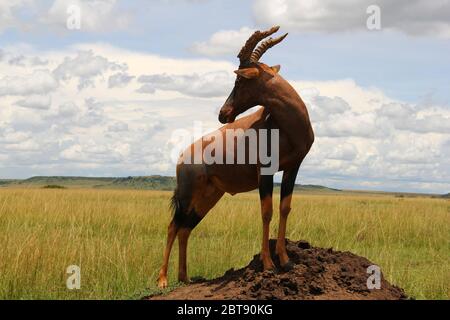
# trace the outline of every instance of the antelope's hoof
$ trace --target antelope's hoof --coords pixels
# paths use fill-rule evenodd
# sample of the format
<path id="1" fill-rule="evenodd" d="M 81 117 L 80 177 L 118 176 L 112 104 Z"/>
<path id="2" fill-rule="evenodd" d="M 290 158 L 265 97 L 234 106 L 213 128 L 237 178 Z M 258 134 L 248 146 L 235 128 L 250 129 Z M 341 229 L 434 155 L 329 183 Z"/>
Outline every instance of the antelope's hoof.
<path id="1" fill-rule="evenodd" d="M 286 272 L 291 271 L 294 267 L 294 263 L 293 263 L 289 260 L 288 262 L 281 266 L 282 271 Z"/>
<path id="2" fill-rule="evenodd" d="M 271 263 L 263 263 L 263 271 L 266 271 L 276 273 L 277 269 L 273 262 L 269 262 Z"/>
<path id="3" fill-rule="evenodd" d="M 185 284 L 189 284 L 190 282 L 190 281 L 189 277 L 185 276 L 179 276 L 178 279 L 178 281 Z"/>
<path id="4" fill-rule="evenodd" d="M 158 282 L 158 286 L 160 289 L 164 289 L 167 288 L 168 284 L 167 277 L 163 276 L 160 276 L 157 281 Z"/>
<path id="5" fill-rule="evenodd" d="M 269 255 L 264 255 L 262 252 L 259 257 L 263 267 L 263 271 L 271 271 L 276 272 L 276 268 L 274 263 L 273 262 L 273 261 Z"/>

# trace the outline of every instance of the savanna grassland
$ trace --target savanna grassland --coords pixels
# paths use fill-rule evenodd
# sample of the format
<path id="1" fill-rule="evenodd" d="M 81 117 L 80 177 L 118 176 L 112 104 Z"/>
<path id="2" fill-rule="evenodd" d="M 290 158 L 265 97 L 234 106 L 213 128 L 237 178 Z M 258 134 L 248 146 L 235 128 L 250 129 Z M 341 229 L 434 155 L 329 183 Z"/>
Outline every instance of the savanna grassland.
<path id="1" fill-rule="evenodd" d="M 156 290 L 156 280 L 170 216 L 168 206 L 171 193 L 162 191 L 79 189 L 2 188 L 0 192 L 0 299 L 135 299 Z M 339 193 L 321 194 L 297 194 L 293 199 L 292 212 L 289 218 L 287 237 L 294 240 L 305 239 L 315 246 L 330 247 L 340 250 L 349 250 L 378 264 L 389 281 L 404 288 L 409 295 L 418 299 L 449 299 L 450 290 L 450 200 L 423 197 L 403 198 L 386 195 Z M 215 277 L 223 274 L 227 269 L 245 266 L 260 247 L 261 227 L 258 196 L 256 192 L 234 196 L 225 196 L 194 231 L 190 239 L 188 265 L 190 276 Z M 69 265 L 81 266 L 81 290 L 66 289 L 66 270 Z M 170 284 L 176 284 L 177 247 L 175 244 L 170 267 Z M 279 210 L 275 210 L 272 226 L 272 238 L 276 235 Z"/>

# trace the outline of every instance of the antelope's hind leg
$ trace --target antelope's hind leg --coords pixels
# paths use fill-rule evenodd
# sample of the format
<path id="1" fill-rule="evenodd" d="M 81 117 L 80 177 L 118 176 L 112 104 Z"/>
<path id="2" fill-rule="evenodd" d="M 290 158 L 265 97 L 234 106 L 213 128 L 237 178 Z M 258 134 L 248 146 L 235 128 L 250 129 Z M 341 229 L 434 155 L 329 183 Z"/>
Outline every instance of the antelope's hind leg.
<path id="1" fill-rule="evenodd" d="M 282 184 L 281 184 L 280 207 L 280 215 L 278 235 L 276 246 L 276 252 L 279 258 L 281 267 L 286 270 L 290 270 L 293 266 L 288 257 L 286 250 L 285 242 L 286 230 L 287 219 L 289 214 L 291 210 L 291 203 L 293 190 L 295 185 L 295 180 L 299 169 L 299 165 L 289 170 L 283 172 Z"/>
<path id="2" fill-rule="evenodd" d="M 191 232 L 206 215 L 211 210 L 224 194 L 224 192 L 215 188 L 214 186 L 208 185 L 203 191 L 194 196 L 192 203 L 192 209 L 188 215 L 187 214 L 178 231 L 179 251 L 179 260 L 178 281 L 188 283 L 189 279 L 187 271 L 187 250 L 188 240 Z"/>
<path id="3" fill-rule="evenodd" d="M 160 270 L 158 280 L 157 280 L 159 289 L 160 288 L 166 288 L 168 285 L 167 275 L 169 259 L 173 243 L 177 235 L 178 229 L 174 220 L 173 218 L 169 225 L 168 229 L 168 233 L 166 246 L 164 251 L 163 264 Z"/>

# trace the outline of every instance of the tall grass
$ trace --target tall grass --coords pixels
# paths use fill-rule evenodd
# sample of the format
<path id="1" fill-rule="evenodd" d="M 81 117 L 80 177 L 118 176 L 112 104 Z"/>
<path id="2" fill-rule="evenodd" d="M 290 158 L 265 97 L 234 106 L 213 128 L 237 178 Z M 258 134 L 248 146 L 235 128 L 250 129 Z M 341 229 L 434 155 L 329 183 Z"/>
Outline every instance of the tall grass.
<path id="1" fill-rule="evenodd" d="M 155 290 L 157 273 L 160 265 L 170 215 L 168 209 L 170 192 L 120 190 L 52 189 L 0 189 L 0 299 L 112 299 L 138 297 L 145 290 Z M 289 218 L 287 238 L 305 239 L 314 245 L 352 251 L 380 265 L 388 280 L 404 288 L 408 294 L 418 299 L 448 299 L 450 279 L 450 204 L 449 200 L 422 198 L 396 198 L 387 196 L 333 195 L 296 195 L 293 199 L 292 212 Z M 261 230 L 259 203 L 256 192 L 234 196 L 225 196 L 194 231 L 190 240 L 188 258 L 189 276 L 217 277 L 228 269 L 244 266 L 260 248 Z M 66 289 L 66 270 L 69 265 L 81 266 L 81 290 Z M 169 281 L 176 284 L 177 245 L 172 254 Z M 276 207 L 271 233 L 275 237 L 278 221 Z"/>

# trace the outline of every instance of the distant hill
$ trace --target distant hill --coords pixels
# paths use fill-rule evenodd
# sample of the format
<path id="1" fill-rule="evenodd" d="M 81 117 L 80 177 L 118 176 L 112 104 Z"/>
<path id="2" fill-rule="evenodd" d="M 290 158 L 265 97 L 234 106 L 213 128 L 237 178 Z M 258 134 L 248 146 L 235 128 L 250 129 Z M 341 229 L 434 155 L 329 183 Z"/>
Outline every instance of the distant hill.
<path id="1" fill-rule="evenodd" d="M 5 186 L 16 182 L 19 180 L 9 179 L 0 179 L 0 187 L 3 186 Z"/>
<path id="2" fill-rule="evenodd" d="M 124 188 L 137 189 L 160 190 L 174 190 L 176 186 L 176 178 L 164 176 L 155 175 L 153 176 L 130 177 L 124 178 L 114 178 L 110 184 L 103 186 L 106 187 L 111 187 Z"/>
<path id="3" fill-rule="evenodd" d="M 58 186 L 69 188 L 94 188 L 117 189 L 133 189 L 156 190 L 173 190 L 175 187 L 175 177 L 156 176 L 128 177 L 84 177 L 72 176 L 68 177 L 64 176 L 38 176 L 22 180 L 0 180 L 0 186 L 19 187 L 31 187 Z"/>
<path id="4" fill-rule="evenodd" d="M 340 192 L 343 190 L 335 189 L 319 185 L 306 185 L 296 184 L 294 188 L 294 190 L 300 191 L 317 192 Z M 274 187 L 276 190 L 280 188 L 281 187 L 281 183 L 274 183 Z"/>
<path id="5" fill-rule="evenodd" d="M 314 191 L 336 192 L 340 192 L 343 190 L 332 188 L 331 188 L 319 185 L 301 185 L 297 184 L 295 187 L 295 190 Z"/>
<path id="6" fill-rule="evenodd" d="M 22 180 L 0 180 L 0 187 L 32 187 L 41 188 L 51 186 L 59 186 L 67 188 L 89 188 L 112 189 L 131 189 L 154 190 L 174 190 L 176 186 L 176 178 L 166 176 L 154 175 L 152 176 L 120 177 L 103 177 L 51 176 L 37 176 Z M 329 188 L 318 185 L 296 185 L 294 190 L 316 192 L 340 192 L 341 190 Z M 276 189 L 280 188 L 281 183 L 275 183 L 274 186 Z"/>
<path id="7" fill-rule="evenodd" d="M 176 178 L 167 176 L 153 175 L 152 176 L 118 177 L 92 177 L 70 176 L 37 176 L 26 179 L 0 179 L 0 188 L 56 188 L 60 187 L 67 188 L 87 188 L 110 189 L 125 189 L 148 190 L 157 190 L 170 191 L 175 189 L 176 185 Z M 401 198 L 412 197 L 426 197 L 450 199 L 450 193 L 444 194 L 426 194 L 398 192 L 369 191 L 347 190 L 334 189 L 319 185 L 303 185 L 297 184 L 294 189 L 302 193 L 319 194 L 325 193 L 332 194 L 349 194 L 356 195 L 360 194 L 391 195 Z M 282 183 L 274 183 L 274 194 L 278 193 Z"/>

